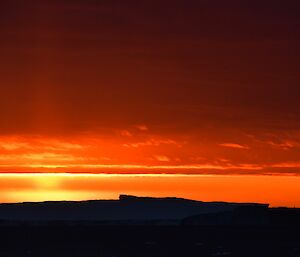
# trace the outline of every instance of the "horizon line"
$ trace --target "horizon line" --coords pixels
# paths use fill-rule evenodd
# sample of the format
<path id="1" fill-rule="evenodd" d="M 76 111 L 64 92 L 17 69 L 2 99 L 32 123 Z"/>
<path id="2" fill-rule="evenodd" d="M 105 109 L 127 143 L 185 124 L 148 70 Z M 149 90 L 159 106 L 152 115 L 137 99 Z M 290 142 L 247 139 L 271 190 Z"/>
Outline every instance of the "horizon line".
<path id="1" fill-rule="evenodd" d="M 185 173 L 132 173 L 106 173 L 100 172 L 102 173 L 90 172 L 46 172 L 35 172 L 0 172 L 0 176 L 26 176 L 30 175 L 39 176 L 77 176 L 89 176 L 118 177 L 123 177 L 121 176 L 128 177 L 261 177 L 265 176 L 284 177 L 300 177 L 300 175 L 287 173 L 283 174 L 279 173 L 269 174 L 264 173 L 260 174 L 197 174 L 193 173 L 189 174 Z"/>

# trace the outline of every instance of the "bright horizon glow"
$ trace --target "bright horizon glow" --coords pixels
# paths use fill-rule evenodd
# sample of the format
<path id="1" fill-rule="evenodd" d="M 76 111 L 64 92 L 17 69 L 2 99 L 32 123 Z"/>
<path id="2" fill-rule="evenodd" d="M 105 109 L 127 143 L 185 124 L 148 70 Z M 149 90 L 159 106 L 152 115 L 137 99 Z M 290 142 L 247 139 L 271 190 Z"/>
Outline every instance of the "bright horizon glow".
<path id="1" fill-rule="evenodd" d="M 300 207 L 300 202 L 297 194 L 300 183 L 300 177 L 287 176 L 223 175 L 201 175 L 165 174 L 79 174 L 61 173 L 57 174 L 51 173 L 19 173 L 7 174 L 0 174 L 0 183 L 1 193 L 0 202 L 29 202 L 63 200 L 72 200 L 77 201 L 86 200 L 109 199 L 117 199 L 120 194 L 127 194 L 141 196 L 164 197 L 178 197 L 196 200 L 207 201 L 248 202 L 269 203 L 272 207 L 277 206 Z"/>

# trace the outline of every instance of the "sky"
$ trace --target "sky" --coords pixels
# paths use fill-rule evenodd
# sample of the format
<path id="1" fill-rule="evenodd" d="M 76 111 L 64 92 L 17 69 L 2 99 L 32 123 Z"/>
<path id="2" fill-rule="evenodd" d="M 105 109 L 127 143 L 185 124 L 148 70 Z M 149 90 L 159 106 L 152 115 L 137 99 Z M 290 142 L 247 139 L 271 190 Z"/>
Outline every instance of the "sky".
<path id="1" fill-rule="evenodd" d="M 300 171 L 300 66 L 299 1 L 257 0 L 215 0 L 151 0 L 2 0 L 0 6 L 0 172 L 6 180 L 8 175 L 19 185 L 13 174 L 31 177 L 32 173 L 109 174 L 157 174 L 194 176 L 203 175 L 214 176 L 216 180 L 212 191 L 219 189 L 218 179 L 233 176 L 245 181 L 253 175 L 259 180 L 276 180 L 274 176 L 282 178 L 282 184 L 288 177 L 298 182 Z M 231 200 L 247 201 L 257 199 L 245 196 Z M 188 195 L 201 200 L 202 192 Z M 6 191 L 2 179 L 0 189 Z M 177 183 L 188 184 L 183 178 Z M 284 199 L 273 204 L 285 204 Z M 296 202 L 300 205 L 300 199 L 294 197 Z M 41 183 L 40 188 L 44 190 L 45 184 Z M 216 200 L 213 194 L 209 200 Z M 278 194 L 274 188 L 272 195 Z M 289 197 L 285 196 L 287 205 Z"/>

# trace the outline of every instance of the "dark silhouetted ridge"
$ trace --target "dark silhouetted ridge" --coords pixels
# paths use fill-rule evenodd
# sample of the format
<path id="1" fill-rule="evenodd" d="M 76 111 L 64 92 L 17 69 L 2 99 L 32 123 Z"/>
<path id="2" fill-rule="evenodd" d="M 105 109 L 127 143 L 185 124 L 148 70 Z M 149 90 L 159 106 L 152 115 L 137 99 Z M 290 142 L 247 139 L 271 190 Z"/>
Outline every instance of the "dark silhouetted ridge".
<path id="1" fill-rule="evenodd" d="M 4 204 L 0 204 L 0 219 L 4 224 L 13 222 L 64 222 L 68 223 L 89 222 L 113 224 L 185 224 L 200 225 L 253 224 L 268 224 L 268 219 L 267 215 L 268 209 L 268 204 L 244 203 L 208 202 L 198 201 L 172 197 L 161 198 L 145 197 L 140 197 L 128 195 L 120 195 L 118 200 L 71 201 L 65 201 L 33 203 L 26 203 Z"/>

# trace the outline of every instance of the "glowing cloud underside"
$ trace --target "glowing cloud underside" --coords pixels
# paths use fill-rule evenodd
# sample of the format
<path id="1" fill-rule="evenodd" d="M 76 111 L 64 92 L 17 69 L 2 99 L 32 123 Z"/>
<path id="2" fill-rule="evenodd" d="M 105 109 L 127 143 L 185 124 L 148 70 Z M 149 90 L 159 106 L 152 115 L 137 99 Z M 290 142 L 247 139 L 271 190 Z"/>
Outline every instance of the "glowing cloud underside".
<path id="1" fill-rule="evenodd" d="M 248 147 L 233 143 L 217 144 L 213 142 L 208 142 L 204 152 L 203 147 L 197 147 L 197 143 L 187 141 L 175 136 L 170 138 L 156 134 L 151 134 L 148 129 L 135 128 L 133 131 L 125 130 L 129 133 L 124 134 L 124 130 L 115 130 L 112 135 L 100 135 L 78 136 L 70 138 L 62 138 L 35 136 L 9 136 L 0 138 L 0 173 L 40 172 L 69 173 L 92 173 L 151 174 L 223 174 L 250 174 L 265 175 L 272 174 L 299 175 L 299 162 L 287 159 L 270 162 L 265 162 L 264 160 L 248 158 L 242 162 L 240 156 L 253 156 L 252 150 L 255 146 Z M 273 144 L 265 143 L 266 150 L 272 151 Z M 279 151 L 274 150 L 274 156 Z"/>

